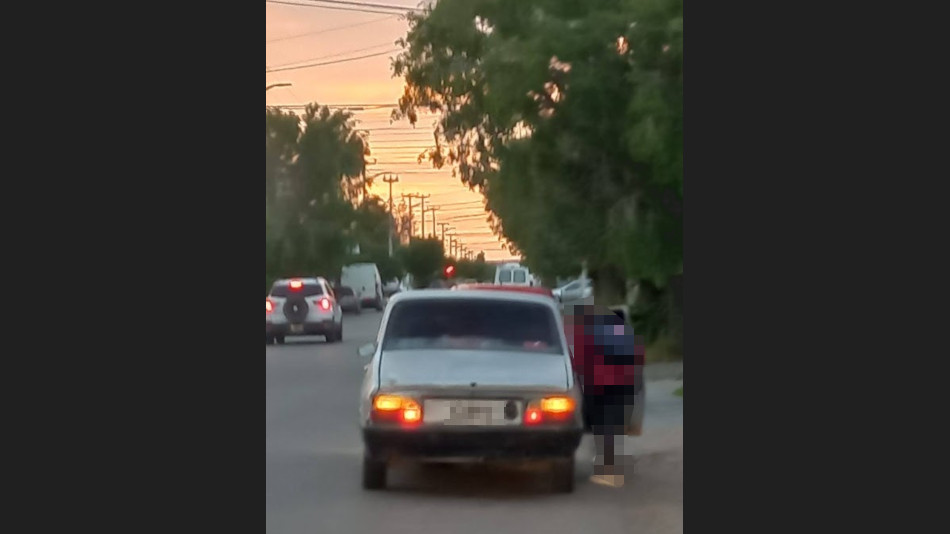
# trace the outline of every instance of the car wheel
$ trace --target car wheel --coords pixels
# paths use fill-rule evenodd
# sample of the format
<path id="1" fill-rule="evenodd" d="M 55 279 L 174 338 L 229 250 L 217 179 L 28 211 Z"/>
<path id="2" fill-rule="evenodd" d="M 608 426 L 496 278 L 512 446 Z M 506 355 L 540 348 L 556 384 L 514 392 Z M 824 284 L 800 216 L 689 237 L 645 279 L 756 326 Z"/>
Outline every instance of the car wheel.
<path id="1" fill-rule="evenodd" d="M 266 345 L 270 345 L 274 344 L 275 340 L 276 339 L 272 336 L 265 336 L 266 338 Z"/>
<path id="2" fill-rule="evenodd" d="M 283 345 L 285 342 L 285 336 L 281 335 L 280 336 L 276 336 L 276 340 L 277 344 Z"/>
<path id="3" fill-rule="evenodd" d="M 387 474 L 387 466 L 385 462 L 376 460 L 364 454 L 362 469 L 362 485 L 364 489 L 371 490 L 376 490 L 385 489 Z"/>
<path id="4" fill-rule="evenodd" d="M 554 461 L 552 467 L 552 490 L 557 493 L 570 493 L 574 491 L 575 481 L 575 464 L 573 455 L 566 458 L 561 458 Z"/>

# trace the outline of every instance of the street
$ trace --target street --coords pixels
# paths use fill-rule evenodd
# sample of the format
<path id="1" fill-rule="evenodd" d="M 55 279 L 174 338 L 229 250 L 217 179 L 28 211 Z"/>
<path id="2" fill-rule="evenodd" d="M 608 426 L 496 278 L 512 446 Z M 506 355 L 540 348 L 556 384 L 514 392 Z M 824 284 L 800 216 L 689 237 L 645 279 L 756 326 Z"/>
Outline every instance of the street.
<path id="1" fill-rule="evenodd" d="M 623 488 L 608 488 L 589 483 L 594 442 L 587 435 L 577 454 L 577 488 L 574 494 L 558 495 L 546 491 L 546 474 L 525 468 L 484 465 L 399 465 L 390 471 L 390 490 L 369 493 L 360 488 L 361 441 L 357 425 L 358 390 L 363 370 L 356 348 L 374 340 L 382 313 L 367 309 L 360 316 L 345 315 L 343 343 L 327 344 L 321 338 L 289 338 L 286 345 L 266 346 L 266 521 L 268 534 L 379 532 L 395 533 L 424 531 L 462 533 L 533 532 L 666 534 L 683 532 L 683 400 L 671 393 L 681 382 L 670 380 L 649 382 L 644 436 L 626 439 L 623 452 L 636 458 Z"/>

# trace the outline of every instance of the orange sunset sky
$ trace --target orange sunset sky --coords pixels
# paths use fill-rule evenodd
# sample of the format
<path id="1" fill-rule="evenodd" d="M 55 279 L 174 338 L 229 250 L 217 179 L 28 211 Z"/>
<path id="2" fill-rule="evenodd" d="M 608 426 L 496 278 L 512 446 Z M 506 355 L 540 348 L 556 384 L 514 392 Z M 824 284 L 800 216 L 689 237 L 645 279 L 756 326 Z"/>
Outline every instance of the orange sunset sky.
<path id="1" fill-rule="evenodd" d="M 435 171 L 428 162 L 416 163 L 416 156 L 432 144 L 432 116 L 421 115 L 415 129 L 406 120 L 390 124 L 390 114 L 403 90 L 403 81 L 392 77 L 390 64 L 397 51 L 396 40 L 405 35 L 409 25 L 397 15 L 386 12 L 368 13 L 374 9 L 346 4 L 317 4 L 302 0 L 286 0 L 286 4 L 273 1 L 266 2 L 266 66 L 268 70 L 337 61 L 341 63 L 306 68 L 282 70 L 266 73 L 266 83 L 290 82 L 292 86 L 274 88 L 266 92 L 266 105 L 282 106 L 299 113 L 304 104 L 314 102 L 335 107 L 360 106 L 366 109 L 353 111 L 359 128 L 368 130 L 373 163 L 367 168 L 367 175 L 391 171 L 399 176 L 399 182 L 393 184 L 393 202 L 398 205 L 402 194 L 429 194 L 425 207 L 436 206 L 435 223 L 447 223 L 453 227 L 446 235 L 453 234 L 473 253 L 484 251 L 488 261 L 508 260 L 512 258 L 489 228 L 480 193 L 470 191 L 447 169 Z M 418 7 L 418 0 L 366 0 L 371 3 Z M 371 191 L 388 201 L 389 186 L 377 180 Z M 431 232 L 432 213 L 426 213 L 426 234 Z M 413 210 L 414 219 L 419 220 L 418 203 L 416 199 Z M 350 59 L 369 55 L 373 57 L 348 61 Z"/>

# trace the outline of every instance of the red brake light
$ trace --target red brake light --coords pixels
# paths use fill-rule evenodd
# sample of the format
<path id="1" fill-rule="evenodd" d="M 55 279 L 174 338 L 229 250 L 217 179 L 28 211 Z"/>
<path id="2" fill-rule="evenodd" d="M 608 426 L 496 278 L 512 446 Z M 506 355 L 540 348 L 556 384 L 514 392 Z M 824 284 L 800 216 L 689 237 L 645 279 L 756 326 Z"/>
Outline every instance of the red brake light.
<path id="1" fill-rule="evenodd" d="M 303 285 L 302 281 L 298 279 L 295 279 L 290 281 L 289 286 L 292 290 L 297 290 L 302 289 Z"/>
<path id="2" fill-rule="evenodd" d="M 403 422 L 410 423 L 415 423 L 421 420 L 422 413 L 420 405 L 412 400 L 403 405 L 403 409 L 401 413 L 401 418 Z"/>
<path id="3" fill-rule="evenodd" d="M 331 306 L 331 304 L 328 298 L 325 297 L 316 302 L 323 310 L 330 310 Z"/>
<path id="4" fill-rule="evenodd" d="M 419 403 L 409 397 L 405 397 L 398 395 L 379 395 L 374 399 L 373 408 L 374 406 L 373 417 L 376 420 L 406 423 L 412 424 L 419 423 L 422 419 L 422 409 Z"/>
<path id="5" fill-rule="evenodd" d="M 524 420 L 525 424 L 539 424 L 542 420 L 542 413 L 540 409 L 535 406 L 530 406 L 525 412 L 524 416 Z"/>
<path id="6" fill-rule="evenodd" d="M 266 299 L 266 313 L 269 313 L 273 311 L 273 304 L 271 300 L 270 299 Z"/>

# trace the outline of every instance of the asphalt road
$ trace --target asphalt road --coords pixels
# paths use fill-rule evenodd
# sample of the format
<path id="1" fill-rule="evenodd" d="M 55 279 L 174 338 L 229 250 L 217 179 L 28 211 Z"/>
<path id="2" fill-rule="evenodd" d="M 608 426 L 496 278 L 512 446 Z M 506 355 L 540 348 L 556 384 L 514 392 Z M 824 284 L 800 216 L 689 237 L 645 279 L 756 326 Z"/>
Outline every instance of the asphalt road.
<path id="1" fill-rule="evenodd" d="M 577 490 L 569 495 L 552 494 L 545 488 L 545 473 L 524 468 L 484 465 L 403 465 L 390 470 L 389 490 L 369 493 L 360 488 L 361 442 L 357 425 L 357 399 L 363 368 L 355 349 L 373 340 L 382 314 L 365 310 L 361 316 L 345 315 L 343 343 L 326 344 L 321 337 L 289 339 L 286 345 L 266 347 L 266 521 L 268 534 L 385 532 L 389 534 L 427 532 L 498 534 L 503 532 L 597 534 L 625 533 L 662 534 L 683 532 L 683 430 L 682 399 L 671 394 L 680 383 L 673 381 L 649 382 L 644 436 L 626 439 L 623 452 L 630 456 L 626 485 L 618 490 L 589 483 L 593 443 L 587 435 L 577 454 Z"/>

